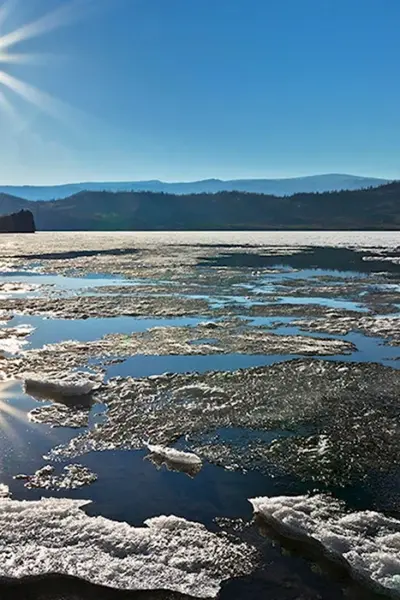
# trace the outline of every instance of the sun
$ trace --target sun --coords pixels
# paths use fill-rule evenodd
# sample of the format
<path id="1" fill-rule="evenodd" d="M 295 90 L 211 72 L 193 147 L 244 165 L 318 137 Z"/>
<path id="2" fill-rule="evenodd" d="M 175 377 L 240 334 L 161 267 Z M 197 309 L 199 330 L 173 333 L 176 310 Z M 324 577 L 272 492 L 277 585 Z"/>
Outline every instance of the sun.
<path id="1" fill-rule="evenodd" d="M 0 110 L 15 117 L 15 112 L 9 94 L 5 95 L 6 90 L 12 94 L 16 94 L 50 115 L 59 118 L 62 102 L 34 86 L 12 75 L 8 71 L 9 66 L 16 63 L 29 65 L 40 63 L 44 55 L 24 53 L 18 52 L 18 44 L 22 42 L 42 35 L 59 27 L 64 26 L 76 18 L 83 5 L 81 1 L 77 0 L 65 4 L 53 11 L 42 16 L 34 21 L 25 24 L 11 31 L 6 31 L 7 21 L 11 8 L 11 0 L 7 1 L 0 4 Z"/>

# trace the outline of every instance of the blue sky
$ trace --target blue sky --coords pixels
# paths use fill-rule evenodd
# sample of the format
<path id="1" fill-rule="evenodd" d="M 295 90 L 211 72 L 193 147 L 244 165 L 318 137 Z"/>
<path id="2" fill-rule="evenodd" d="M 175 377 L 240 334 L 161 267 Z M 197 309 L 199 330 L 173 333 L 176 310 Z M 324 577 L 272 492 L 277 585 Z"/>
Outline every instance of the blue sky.
<path id="1" fill-rule="evenodd" d="M 14 184 L 51 184 L 71 181 L 161 179 L 172 181 L 207 178 L 284 177 L 327 172 L 343 172 L 400 179 L 400 35 L 400 0 L 73 0 L 10 0 L 4 20 L 0 11 L 0 53 L 31 55 L 31 65 L 8 61 L 3 55 L 0 71 L 0 182 Z M 49 17 L 47 30 L 2 50 L 1 37 L 63 5 L 67 12 Z M 33 95 L 34 104 L 8 88 L 11 76 L 41 91 Z M 24 87 L 23 92 L 32 99 L 32 89 Z"/>

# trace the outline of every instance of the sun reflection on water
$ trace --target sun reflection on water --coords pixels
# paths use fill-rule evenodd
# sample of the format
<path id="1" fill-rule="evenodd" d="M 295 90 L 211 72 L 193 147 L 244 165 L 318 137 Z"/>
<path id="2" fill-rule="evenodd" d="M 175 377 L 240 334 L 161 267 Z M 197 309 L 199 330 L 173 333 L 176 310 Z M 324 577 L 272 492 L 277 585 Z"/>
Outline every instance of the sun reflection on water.
<path id="1" fill-rule="evenodd" d="M 12 405 L 9 401 L 16 396 L 17 392 L 16 387 L 20 385 L 15 381 L 8 381 L 0 383 L 0 435 L 7 438 L 15 445 L 20 445 L 22 441 L 21 437 L 13 423 L 14 420 L 22 422 L 29 426 L 27 419 L 26 412 Z"/>

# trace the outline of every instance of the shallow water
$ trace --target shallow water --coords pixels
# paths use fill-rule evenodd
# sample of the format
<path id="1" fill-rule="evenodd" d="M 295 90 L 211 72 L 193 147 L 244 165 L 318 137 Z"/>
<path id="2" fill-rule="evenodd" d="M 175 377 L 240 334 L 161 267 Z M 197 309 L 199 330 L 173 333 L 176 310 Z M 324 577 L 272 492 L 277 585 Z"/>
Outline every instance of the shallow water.
<path id="1" fill-rule="evenodd" d="M 0 272 L 0 276 L 3 281 L 10 281 L 19 283 L 44 285 L 49 286 L 54 286 L 62 290 L 76 291 L 85 288 L 93 288 L 112 285 L 135 285 L 135 282 L 128 282 L 124 279 L 111 276 L 107 276 L 104 274 L 90 274 L 83 277 L 72 277 L 42 273 L 35 271 L 15 271 L 11 270 L 6 272 Z"/>
<path id="2" fill-rule="evenodd" d="M 204 372 L 217 370 L 226 371 L 233 371 L 252 367 L 270 365 L 285 360 L 296 357 L 296 355 L 289 356 L 275 355 L 270 355 L 266 356 L 260 355 L 232 354 L 227 355 L 183 356 L 135 356 L 108 367 L 106 373 L 108 379 L 118 376 L 125 377 L 145 377 L 169 373 Z"/>
<path id="3" fill-rule="evenodd" d="M 324 360 L 329 360 L 349 362 L 376 362 L 399 369 L 400 367 L 399 360 L 399 348 L 385 344 L 385 338 L 367 336 L 356 332 L 352 332 L 342 336 L 328 333 L 309 332 L 303 331 L 298 327 L 289 325 L 279 326 L 274 329 L 274 334 L 289 335 L 302 335 L 317 338 L 342 339 L 351 342 L 356 346 L 356 350 L 350 354 L 324 357 Z"/>
<path id="4" fill-rule="evenodd" d="M 23 482 L 13 480 L 14 476 L 20 473 L 32 474 L 36 470 L 44 465 L 42 456 L 56 444 L 65 443 L 71 439 L 79 430 L 72 430 L 65 428 L 50 428 L 49 426 L 30 422 L 27 418 L 27 412 L 39 406 L 43 406 L 42 402 L 37 401 L 23 392 L 21 382 L 8 383 L 0 383 L 0 417 L 1 421 L 0 434 L 0 453 L 1 457 L 0 470 L 0 481 L 8 485 L 11 490 L 16 490 L 15 497 L 29 498 L 29 491 L 23 488 Z"/>
<path id="5" fill-rule="evenodd" d="M 155 318 L 151 319 L 126 317 L 75 319 L 47 319 L 37 316 L 17 315 L 9 322 L 9 326 L 14 326 L 26 324 L 36 328 L 27 340 L 30 348 L 40 348 L 47 344 L 51 344 L 66 340 L 72 340 L 83 342 L 95 340 L 109 334 L 143 332 L 153 327 L 193 326 L 199 323 L 201 319 L 193 318 L 159 319 Z"/>
<path id="6" fill-rule="evenodd" d="M 369 310 L 367 308 L 362 306 L 358 303 L 350 301 L 340 300 L 329 298 L 307 297 L 279 297 L 278 301 L 282 303 L 306 305 L 310 304 L 315 305 L 325 306 L 330 308 L 334 308 L 348 310 L 358 311 L 362 312 L 366 312 Z"/>
<path id="7" fill-rule="evenodd" d="M 34 408 L 52 404 L 40 402 L 25 394 L 20 383 L 0 383 L 0 482 L 8 485 L 14 499 L 32 500 L 50 496 L 91 499 L 85 512 L 140 526 L 146 518 L 161 514 L 172 514 L 203 523 L 210 529 L 217 530 L 216 518 L 251 521 L 253 512 L 247 499 L 258 496 L 294 495 L 325 488 L 320 482 L 302 480 L 295 475 L 272 467 L 268 473 L 257 470 L 232 470 L 204 461 L 200 471 L 193 479 L 184 473 L 157 466 L 149 460 L 147 450 L 110 450 L 82 455 L 77 461 L 98 474 L 98 480 L 90 486 L 79 490 L 56 491 L 25 488 L 23 480 L 12 479 L 19 473 L 31 474 L 48 462 L 43 457 L 54 447 L 67 443 L 84 430 L 28 422 L 27 413 Z M 153 272 L 143 277 L 102 272 L 81 276 L 70 264 L 68 274 L 60 274 L 46 273 L 47 259 L 39 256 L 52 252 L 50 234 L 38 238 L 41 245 L 27 269 L 0 272 L 0 282 L 17 282 L 51 287 L 51 293 L 57 297 L 94 292 L 100 286 L 136 285 L 139 294 L 141 283 L 170 285 L 176 298 L 189 296 L 209 301 L 213 322 L 223 319 L 224 306 L 238 304 L 243 329 L 254 324 L 278 335 L 300 335 L 317 338 L 343 339 L 354 343 L 356 350 L 350 354 L 315 359 L 347 363 L 358 362 L 376 362 L 396 369 L 400 367 L 400 347 L 388 345 L 385 337 L 369 337 L 357 330 L 343 336 L 326 333 L 309 333 L 291 324 L 295 317 L 285 315 L 285 305 L 303 306 L 305 319 L 310 305 L 364 314 L 370 309 L 363 301 L 365 273 L 341 264 L 340 271 L 316 266 L 314 255 L 310 266 L 295 270 L 288 265 L 286 259 L 276 259 L 272 272 L 251 274 L 248 267 L 235 267 L 235 281 L 227 293 L 225 281 L 221 278 L 222 293 L 207 286 L 194 296 L 186 283 L 187 277 L 196 282 L 196 267 L 207 275 L 213 273 L 213 266 L 186 266 L 181 280 L 171 282 L 165 274 L 157 280 Z M 316 559 L 283 550 L 285 543 L 260 534 L 254 524 L 239 534 L 251 539 L 263 556 L 260 569 L 245 581 L 229 582 L 220 597 L 287 600 L 301 597 L 310 599 L 365 598 L 369 596 L 341 574 L 335 573 Z M 26 351 L 70 339 L 85 343 L 110 334 L 144 332 L 153 327 L 195 326 L 210 319 L 200 315 L 175 318 L 160 318 L 150 314 L 144 318 L 125 317 L 77 319 L 47 319 L 42 316 L 26 316 L 17 314 L 8 323 L 9 328 L 27 323 L 36 329 L 27 337 Z M 142 378 L 168 373 L 227 371 L 270 365 L 297 358 L 296 354 L 274 355 L 235 354 L 213 355 L 163 355 L 162 348 L 157 356 L 134 355 L 105 366 L 105 381 L 116 376 Z M 344 247 L 355 244 L 374 254 L 376 247 L 393 250 L 400 241 L 398 234 L 344 233 L 315 233 L 225 234 L 179 234 L 167 244 L 242 244 L 242 253 L 248 245 L 271 245 L 283 253 L 288 246 L 292 251 L 309 244 Z M 346 501 L 350 508 L 371 508 L 393 512 L 400 497 L 400 476 L 395 470 L 393 474 L 367 473 L 365 479 L 351 482 L 346 488 L 329 488 L 330 492 Z M 255 440 L 268 446 L 273 440 L 293 436 L 295 432 L 287 430 L 220 429 L 205 433 L 202 439 L 205 444 L 215 439 L 237 445 L 244 454 Z M 332 298 L 313 295 L 304 297 L 292 295 L 290 286 L 283 292 L 280 284 L 288 280 L 306 280 L 309 285 L 319 285 L 327 276 L 330 284 L 339 286 L 348 281 L 360 283 L 359 301 L 349 297 Z M 82 586 L 70 594 L 67 583 L 58 582 L 39 597 L 86 600 L 93 593 Z M 282 304 L 282 316 L 249 317 L 245 310 L 255 305 L 277 303 Z M 90 409 L 89 428 L 107 419 L 107 406 L 97 403 Z M 166 234 L 141 234 L 134 240 L 157 245 Z M 39 598 L 33 585 L 15 592 L 15 598 Z M 196 344 L 214 343 L 218 338 L 218 331 L 210 328 Z M 384 289 L 396 299 L 398 284 L 391 279 Z M 48 287 L 38 288 L 28 296 L 47 295 Z M 176 448 L 186 449 L 186 441 L 182 439 L 176 442 Z M 122 243 L 123 235 L 116 234 L 113 244 Z M 94 357 L 86 368 L 100 363 Z M 63 247 L 67 246 L 66 235 L 62 235 Z M 64 258 L 56 260 L 63 269 Z M 277 297 L 272 300 L 268 296 L 276 293 Z M 126 596 L 115 592 L 115 598 Z"/>

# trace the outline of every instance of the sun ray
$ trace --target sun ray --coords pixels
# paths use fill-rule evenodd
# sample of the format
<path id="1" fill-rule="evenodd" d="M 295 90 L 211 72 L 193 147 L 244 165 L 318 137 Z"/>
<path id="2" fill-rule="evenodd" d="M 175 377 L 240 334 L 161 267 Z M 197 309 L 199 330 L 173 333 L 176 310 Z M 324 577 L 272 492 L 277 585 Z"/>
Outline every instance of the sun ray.
<path id="1" fill-rule="evenodd" d="M 0 87 L 6 88 L 54 118 L 62 121 L 70 128 L 74 128 L 74 122 L 77 118 L 82 119 L 83 113 L 67 104 L 10 73 L 6 66 L 13 64 L 28 65 L 46 64 L 58 56 L 46 54 L 37 54 L 17 52 L 9 52 L 10 48 L 22 41 L 35 37 L 79 19 L 90 10 L 95 7 L 94 0 L 70 0 L 51 12 L 0 37 Z M 0 26 L 5 20 L 10 10 L 11 4 L 16 0 L 9 0 L 0 6 Z M 11 116 L 12 108 L 4 93 L 0 97 L 0 110 Z"/>
<path id="2" fill-rule="evenodd" d="M 26 438 L 24 432 L 29 429 L 36 429 L 38 426 L 30 421 L 25 411 L 14 407 L 4 400 L 0 400 L 0 435 L 6 438 L 14 448 L 20 447 L 26 445 Z M 48 431 L 43 427 L 43 434 L 48 438 L 50 443 L 59 442 L 55 432 Z M 21 430 L 21 424 L 24 426 Z"/>
<path id="3" fill-rule="evenodd" d="M 8 0 L 8 1 L 3 3 L 0 7 L 0 27 L 2 26 L 7 19 L 11 11 L 12 5 L 15 2 L 12 0 Z"/>
<path id="4" fill-rule="evenodd" d="M 20 118 L 19 120 L 18 114 L 16 110 L 12 104 L 8 99 L 2 90 L 0 90 L 0 108 L 5 114 L 5 115 L 15 123 L 20 123 Z"/>
<path id="5" fill-rule="evenodd" d="M 20 64 L 35 65 L 48 64 L 46 63 L 54 58 L 54 56 L 49 54 L 34 54 L 12 53 L 4 52 L 0 51 L 0 63 L 9 64 L 13 63 Z"/>
<path id="6" fill-rule="evenodd" d="M 6 97 L 3 91 L 1 89 L 0 91 L 0 104 L 3 110 L 8 111 L 12 110 L 13 109 L 12 105 Z"/>
<path id="7" fill-rule="evenodd" d="M 21 444 L 21 437 L 18 432 L 18 428 L 14 425 L 16 421 L 26 424 L 27 420 L 26 413 L 20 409 L 12 405 L 7 401 L 0 397 L 0 432 L 4 435 L 11 441 L 14 447 Z M 15 381 L 2 383 L 1 388 L 1 396 L 4 397 L 10 395 L 11 397 L 16 393 L 13 389 L 15 385 Z"/>
<path id="8" fill-rule="evenodd" d="M 16 381 L 13 380 L 5 383 L 3 381 L 1 385 L 0 404 L 0 421 L 4 419 L 4 416 L 10 416 L 18 420 L 26 422 L 26 412 L 14 406 L 4 399 L 4 397 L 15 397 L 15 389 Z"/>
<path id="9" fill-rule="evenodd" d="M 42 426 L 38 428 L 38 425 L 30 421 L 27 415 L 27 410 L 21 409 L 11 404 L 8 400 L 19 396 L 20 392 L 16 392 L 15 386 L 18 382 L 15 380 L 10 380 L 0 383 L 0 433 L 7 437 L 15 447 L 20 446 L 25 444 L 25 439 L 21 432 L 21 422 L 25 430 L 30 429 L 39 429 L 48 438 L 51 443 L 58 443 L 59 439 L 56 432 L 51 430 L 47 427 Z M 1 465 L 1 455 L 0 457 L 0 467 Z"/>
<path id="10" fill-rule="evenodd" d="M 49 13 L 30 23 L 24 25 L 0 38 L 0 50 L 6 49 L 22 41 L 36 37 L 46 33 L 59 27 L 65 26 L 77 18 L 78 14 L 77 8 L 82 6 L 82 0 L 73 0 L 73 1 Z"/>
<path id="11" fill-rule="evenodd" d="M 3 71 L 0 71 L 0 84 L 2 84 L 17 94 L 24 99 L 37 107 L 51 116 L 58 119 L 64 119 L 67 111 L 69 107 L 59 100 L 31 85 Z"/>
<path id="12" fill-rule="evenodd" d="M 1 432 L 9 441 L 14 448 L 19 447 L 23 444 L 23 440 L 21 436 L 17 431 L 16 427 L 11 423 L 11 419 L 6 416 L 0 415 L 0 428 Z"/>

